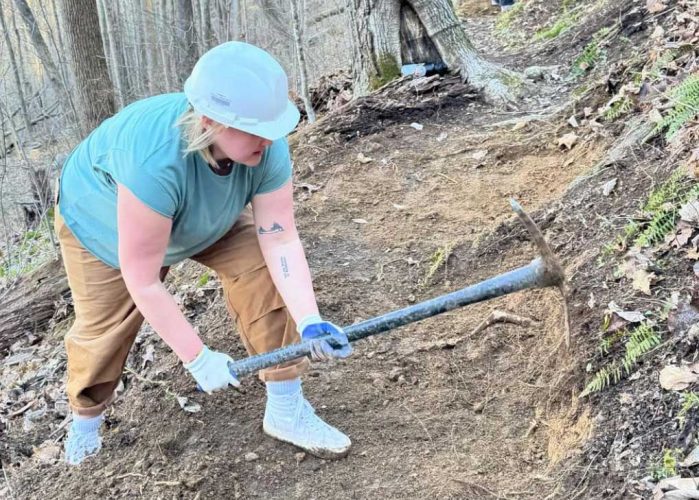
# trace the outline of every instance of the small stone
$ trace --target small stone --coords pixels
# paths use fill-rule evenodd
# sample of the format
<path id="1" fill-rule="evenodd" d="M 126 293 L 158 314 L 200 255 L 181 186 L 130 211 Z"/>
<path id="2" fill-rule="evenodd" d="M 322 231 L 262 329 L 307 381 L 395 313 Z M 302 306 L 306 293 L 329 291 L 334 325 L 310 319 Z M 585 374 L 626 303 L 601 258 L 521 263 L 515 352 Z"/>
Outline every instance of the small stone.
<path id="1" fill-rule="evenodd" d="M 252 462 L 257 460 L 260 458 L 258 454 L 254 452 L 249 452 L 244 455 L 244 460 L 247 462 Z"/>
<path id="2" fill-rule="evenodd" d="M 399 367 L 395 367 L 390 370 L 390 371 L 388 376 L 389 380 L 394 382 L 398 381 L 398 380 L 402 373 L 402 369 Z"/>
<path id="3" fill-rule="evenodd" d="M 545 69 L 539 66 L 532 66 L 525 69 L 524 72 L 525 78 L 536 81 L 537 80 L 543 80 L 545 75 Z"/>
<path id="4" fill-rule="evenodd" d="M 304 452 L 297 452 L 299 453 L 295 453 L 294 457 L 295 457 L 297 464 L 298 464 L 304 461 L 306 457 L 306 453 Z"/>

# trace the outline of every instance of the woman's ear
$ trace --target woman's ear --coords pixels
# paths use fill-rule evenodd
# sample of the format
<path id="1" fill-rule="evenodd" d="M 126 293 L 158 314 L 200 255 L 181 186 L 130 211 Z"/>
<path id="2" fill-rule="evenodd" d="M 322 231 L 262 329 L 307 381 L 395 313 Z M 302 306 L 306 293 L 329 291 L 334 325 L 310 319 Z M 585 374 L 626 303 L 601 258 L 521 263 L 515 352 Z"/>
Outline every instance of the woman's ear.
<path id="1" fill-rule="evenodd" d="M 203 127 L 203 128 L 207 129 L 212 126 L 215 122 L 210 118 L 202 115 L 201 118 L 201 123 Z"/>

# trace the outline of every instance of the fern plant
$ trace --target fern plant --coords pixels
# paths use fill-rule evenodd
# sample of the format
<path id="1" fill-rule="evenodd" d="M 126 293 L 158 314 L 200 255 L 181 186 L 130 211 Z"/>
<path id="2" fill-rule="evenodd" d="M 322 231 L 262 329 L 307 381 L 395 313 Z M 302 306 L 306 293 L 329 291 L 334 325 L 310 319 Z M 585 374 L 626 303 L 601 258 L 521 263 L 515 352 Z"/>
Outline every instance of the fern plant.
<path id="1" fill-rule="evenodd" d="M 622 95 L 612 100 L 603 114 L 604 119 L 607 121 L 613 121 L 630 112 L 633 108 L 633 100 L 627 95 Z"/>
<path id="2" fill-rule="evenodd" d="M 670 101 L 671 108 L 660 123 L 658 123 L 652 135 L 665 131 L 665 136 L 667 140 L 671 140 L 688 122 L 696 118 L 699 114 L 699 73 L 695 73 L 686 78 L 684 81 L 675 87 L 667 94 Z"/>
<path id="3" fill-rule="evenodd" d="M 573 61 L 572 66 L 571 75 L 575 78 L 579 77 L 595 67 L 600 60 L 605 56 L 605 51 L 600 47 L 603 39 L 607 36 L 610 31 L 610 28 L 606 27 L 596 33 L 593 38 L 584 48 L 580 55 Z"/>
<path id="4" fill-rule="evenodd" d="M 692 411 L 699 408 L 699 394 L 693 391 L 689 391 L 681 394 L 680 396 L 681 404 L 681 408 L 677 416 L 680 427 L 684 428 L 686 421 L 687 415 Z"/>
<path id="5" fill-rule="evenodd" d="M 624 374 L 628 375 L 642 356 L 650 351 L 655 347 L 660 344 L 661 338 L 659 334 L 650 323 L 644 322 L 630 332 L 627 340 L 625 344 L 625 352 L 623 357 L 619 361 L 615 360 L 609 363 L 596 372 L 579 397 L 584 397 L 592 393 L 601 391 L 607 387 L 620 381 Z"/>
<path id="6" fill-rule="evenodd" d="M 683 203 L 699 197 L 699 184 L 694 183 L 687 179 L 682 169 L 677 169 L 663 184 L 650 195 L 643 210 L 651 215 L 651 219 L 635 239 L 634 244 L 643 247 L 648 247 L 662 240 L 674 229 L 679 218 L 679 211 Z"/>

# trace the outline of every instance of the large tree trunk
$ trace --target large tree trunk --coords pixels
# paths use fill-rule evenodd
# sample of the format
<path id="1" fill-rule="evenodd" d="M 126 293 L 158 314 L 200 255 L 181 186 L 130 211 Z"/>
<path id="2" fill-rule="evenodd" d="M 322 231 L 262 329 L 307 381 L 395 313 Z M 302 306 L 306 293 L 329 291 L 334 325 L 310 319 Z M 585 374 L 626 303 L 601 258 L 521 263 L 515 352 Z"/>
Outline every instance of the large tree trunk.
<path id="1" fill-rule="evenodd" d="M 95 128 L 105 119 L 114 113 L 114 94 L 107 67 L 99 25 L 99 21 L 96 2 L 84 2 L 80 0 L 63 0 L 61 11 L 64 19 L 63 24 L 66 28 L 67 40 L 76 82 L 78 99 L 79 123 L 85 133 Z"/>
<path id="2" fill-rule="evenodd" d="M 9 347 L 16 342 L 31 335 L 36 335 L 46 330 L 56 311 L 57 305 L 61 300 L 69 297 L 70 292 L 68 282 L 60 259 L 56 259 L 42 266 L 31 274 L 22 278 L 9 289 L 0 291 L 0 308 L 3 312 L 3 316 L 0 322 L 0 355 L 6 352 Z"/>
<path id="3" fill-rule="evenodd" d="M 505 83 L 513 74 L 481 58 L 470 42 L 463 29 L 450 0 L 349 0 L 348 8 L 354 41 L 353 45 L 354 87 L 356 96 L 364 95 L 372 89 L 396 76 L 403 64 L 420 62 L 431 63 L 444 62 L 450 70 L 457 73 L 472 86 L 482 92 L 487 100 L 499 103 L 510 101 L 512 92 Z"/>

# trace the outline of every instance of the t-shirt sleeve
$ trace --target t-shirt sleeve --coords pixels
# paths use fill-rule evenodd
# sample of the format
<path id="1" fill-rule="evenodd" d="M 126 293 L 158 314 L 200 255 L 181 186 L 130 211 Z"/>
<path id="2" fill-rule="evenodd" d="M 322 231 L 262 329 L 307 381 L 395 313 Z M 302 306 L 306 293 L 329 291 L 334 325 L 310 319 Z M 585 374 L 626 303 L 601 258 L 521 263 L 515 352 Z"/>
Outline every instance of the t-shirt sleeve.
<path id="1" fill-rule="evenodd" d="M 163 163 L 169 156 L 165 151 L 157 151 L 144 160 L 126 151 L 120 150 L 112 150 L 108 157 L 109 172 L 115 181 L 125 186 L 141 201 L 155 211 L 168 218 L 173 218 L 179 205 L 179 191 L 177 179 L 178 174 L 176 165 L 171 165 Z"/>
<path id="2" fill-rule="evenodd" d="M 285 137 L 274 141 L 267 149 L 263 162 L 263 167 L 260 171 L 261 177 L 254 194 L 262 194 L 271 192 L 278 189 L 287 183 L 292 175 L 292 167 L 288 143 Z"/>

